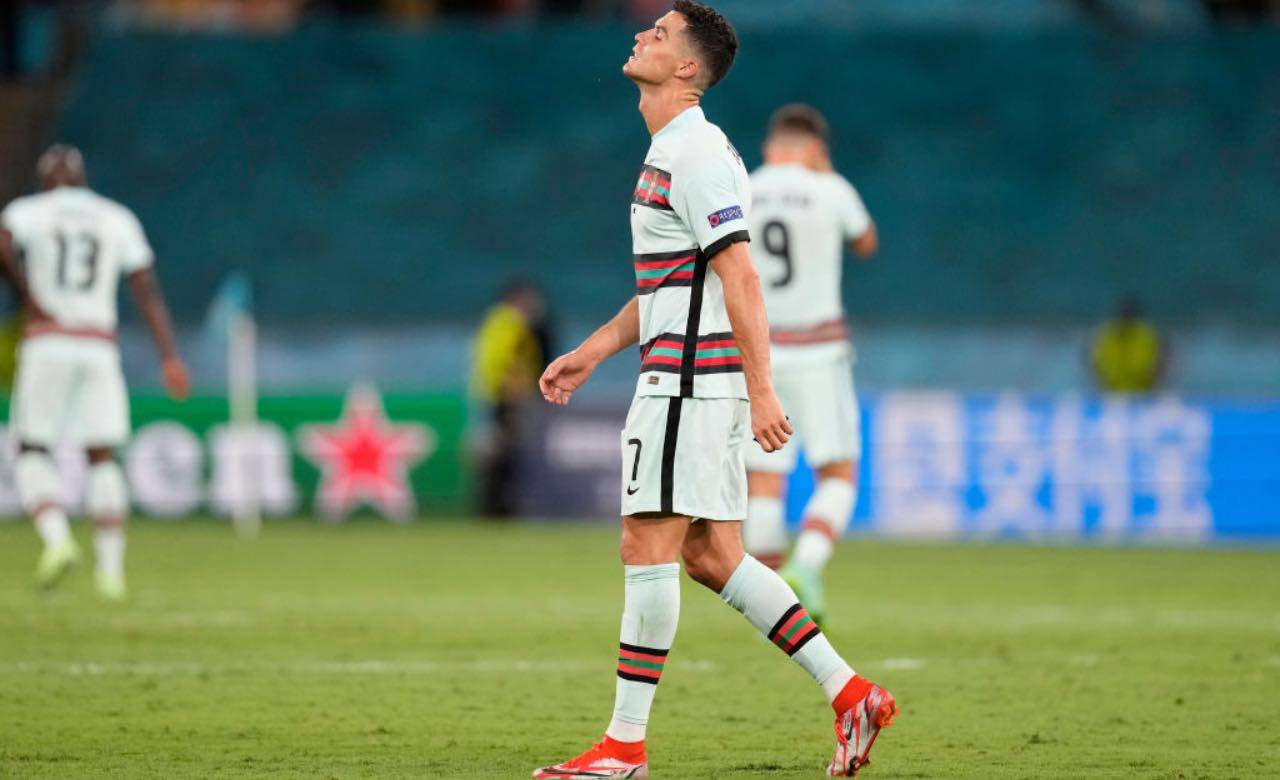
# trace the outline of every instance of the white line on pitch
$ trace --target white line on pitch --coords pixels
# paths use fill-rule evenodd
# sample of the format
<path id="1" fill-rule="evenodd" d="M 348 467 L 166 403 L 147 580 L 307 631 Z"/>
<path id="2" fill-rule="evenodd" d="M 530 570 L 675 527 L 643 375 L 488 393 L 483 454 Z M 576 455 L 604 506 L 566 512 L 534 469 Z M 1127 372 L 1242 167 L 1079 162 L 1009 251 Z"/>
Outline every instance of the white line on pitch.
<path id="1" fill-rule="evenodd" d="M 57 674 L 69 676 L 165 676 L 265 672 L 328 675 L 433 674 L 459 672 L 499 673 L 506 672 L 563 672 L 592 671 L 600 668 L 600 663 L 553 661 L 514 660 L 493 661 L 456 661 L 392 660 L 259 662 L 211 663 L 175 661 L 133 662 L 72 662 L 26 661 L 0 663 L 0 674 Z M 717 662 L 708 660 L 673 660 L 672 665 L 675 669 L 700 673 L 718 670 Z"/>

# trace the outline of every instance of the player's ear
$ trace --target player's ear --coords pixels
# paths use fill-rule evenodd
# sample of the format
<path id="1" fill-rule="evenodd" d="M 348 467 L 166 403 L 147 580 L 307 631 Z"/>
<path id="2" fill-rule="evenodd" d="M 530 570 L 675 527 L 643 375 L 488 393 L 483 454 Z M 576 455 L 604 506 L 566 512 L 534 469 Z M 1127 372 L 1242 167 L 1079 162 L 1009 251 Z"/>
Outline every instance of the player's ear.
<path id="1" fill-rule="evenodd" d="M 697 60 L 693 58 L 687 58 L 678 65 L 676 72 L 676 76 L 692 83 L 696 83 L 700 70 Z"/>

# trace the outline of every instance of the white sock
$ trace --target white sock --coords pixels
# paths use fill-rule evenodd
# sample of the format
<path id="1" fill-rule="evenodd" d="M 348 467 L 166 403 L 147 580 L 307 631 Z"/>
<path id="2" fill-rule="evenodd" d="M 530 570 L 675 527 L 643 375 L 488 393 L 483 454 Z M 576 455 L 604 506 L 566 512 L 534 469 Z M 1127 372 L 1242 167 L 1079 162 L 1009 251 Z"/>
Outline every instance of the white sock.
<path id="1" fill-rule="evenodd" d="M 731 576 L 720 595 L 724 601 L 742 613 L 750 622 L 811 675 L 821 686 L 831 702 L 854 674 L 852 668 L 840 657 L 800 604 L 794 593 L 779 575 L 747 554 Z"/>
<path id="2" fill-rule="evenodd" d="M 118 526 L 113 528 L 103 527 L 96 530 L 94 538 L 94 545 L 97 571 L 112 577 L 122 577 L 124 573 L 125 538 L 123 528 Z"/>
<path id="3" fill-rule="evenodd" d="M 774 568 L 780 563 L 788 545 L 788 539 L 783 502 L 779 497 L 749 497 L 747 515 L 742 531 L 744 547 L 748 553 Z"/>
<path id="4" fill-rule="evenodd" d="M 19 454 L 15 466 L 15 483 L 23 508 L 32 519 L 38 533 L 47 547 L 64 543 L 70 536 L 69 524 L 65 512 L 59 505 L 59 485 L 57 473 L 52 460 L 46 452 L 30 450 Z"/>
<path id="5" fill-rule="evenodd" d="M 34 518 L 34 525 L 45 546 L 52 547 L 63 544 L 70 536 L 68 518 L 62 509 L 56 506 L 48 505 Z"/>
<path id="6" fill-rule="evenodd" d="M 625 566 L 625 594 L 620 636 L 620 648 L 614 713 L 606 732 L 609 737 L 622 742 L 639 742 L 645 738 L 647 722 L 660 675 L 677 629 L 680 603 L 679 564 L 672 563 L 646 566 Z"/>
<path id="7" fill-rule="evenodd" d="M 819 572 L 825 567 L 832 554 L 835 542 L 842 536 L 851 518 L 856 499 L 856 490 L 851 482 L 841 479 L 822 479 L 804 510 L 804 523 L 791 557 L 792 565 Z"/>
<path id="8" fill-rule="evenodd" d="M 86 509 L 95 526 L 94 542 L 97 571 L 115 577 L 123 576 L 125 549 L 124 523 L 129 509 L 126 481 L 121 467 L 113 461 L 90 465 L 87 479 Z"/>

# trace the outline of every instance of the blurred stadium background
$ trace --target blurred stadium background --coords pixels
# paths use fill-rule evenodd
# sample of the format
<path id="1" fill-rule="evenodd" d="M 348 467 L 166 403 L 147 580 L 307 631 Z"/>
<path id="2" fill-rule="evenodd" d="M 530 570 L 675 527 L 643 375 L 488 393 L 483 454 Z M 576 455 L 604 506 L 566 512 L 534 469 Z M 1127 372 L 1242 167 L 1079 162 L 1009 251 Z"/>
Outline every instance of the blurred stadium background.
<path id="1" fill-rule="evenodd" d="M 1268 2 L 1053 0 L 775 3 L 727 0 L 723 8 L 742 28 L 745 54 L 707 108 L 755 165 L 767 115 L 782 101 L 808 100 L 831 117 L 836 163 L 861 190 L 885 236 L 882 257 L 845 275 L 868 439 L 856 528 L 895 533 L 1259 537 L 1280 533 L 1280 310 L 1278 132 L 1280 44 Z M 572 345 L 626 296 L 628 237 L 621 197 L 645 137 L 614 56 L 657 1 L 154 2 L 8 4 L 0 194 L 8 198 L 31 188 L 33 154 L 55 138 L 83 147 L 96 188 L 136 209 L 148 230 L 203 398 L 180 409 L 153 398 L 158 378 L 143 331 L 125 325 L 126 371 L 138 396 L 130 473 L 139 510 L 161 516 L 225 510 L 244 490 L 260 493 L 269 516 L 313 511 L 317 462 L 300 449 L 299 424 L 334 422 L 350 389 L 361 381 L 385 396 L 389 416 L 425 425 L 428 449 L 411 457 L 411 487 L 422 514 L 458 514 L 476 506 L 466 415 L 472 339 L 486 310 L 512 278 L 535 281 L 547 294 L 558 347 Z M 614 435 L 635 365 L 616 359 L 568 414 L 550 415 L 529 403 L 516 511 L 522 515 L 612 517 L 618 465 Z M 1088 355 L 1095 332 L 1126 294 L 1136 295 L 1169 349 L 1159 394 L 1147 399 L 1099 397 Z M 257 374 L 263 424 L 257 432 L 225 430 L 226 311 L 248 305 L 259 327 Z M 253 481 L 226 465 L 235 457 L 265 458 Z M 9 480 L 0 478 L 0 511 L 17 508 Z M 792 503 L 804 498 L 802 473 Z"/>
<path id="2" fill-rule="evenodd" d="M 440 520 L 484 514 L 484 472 L 499 446 L 509 451 L 514 517 L 617 522 L 618 434 L 638 365 L 624 355 L 607 364 L 568 411 L 517 400 L 518 438 L 496 438 L 472 380 L 475 337 L 492 305 L 514 280 L 534 283 L 547 297 L 546 343 L 568 349 L 619 306 L 632 288 L 626 198 L 647 139 L 632 89 L 618 74 L 634 31 L 667 8 L 660 0 L 157 0 L 58 3 L 19 0 L 3 4 L 4 80 L 0 87 L 0 197 L 6 201 L 34 187 L 34 157 L 53 140 L 82 148 L 93 187 L 135 209 L 150 237 L 198 395 L 183 405 L 165 400 L 147 335 L 126 303 L 121 343 L 133 397 L 135 438 L 123 456 L 137 513 L 143 519 L 134 560 L 147 567 L 139 605 L 166 606 L 160 577 L 185 575 L 146 541 L 182 548 L 181 523 L 206 540 L 211 522 L 253 506 L 299 545 L 301 525 L 315 521 Z M 856 342 L 866 445 L 854 534 L 932 539 L 1111 540 L 1261 548 L 1273 574 L 1280 515 L 1280 6 L 1260 0 L 720 0 L 744 41 L 734 72 L 704 103 L 754 168 L 769 112 L 786 101 L 809 101 L 831 119 L 835 165 L 858 187 L 881 231 L 881 255 L 847 270 L 844 291 Z M 1129 296 L 1165 344 L 1166 366 L 1149 393 L 1101 393 L 1091 353 L 1099 332 Z M 256 424 L 230 424 L 227 362 L 238 312 L 256 323 Z M 1249 615 L 1176 625 L 1199 636 L 1239 628 L 1261 656 L 1250 672 L 1274 686 L 1280 624 L 1272 603 Z M 1141 559 L 1139 585 L 1197 577 L 1198 563 L 1255 572 L 1231 558 L 1194 557 Z M 387 484 L 372 500 L 353 502 L 331 483 L 375 461 Z M 0 516 L 19 519 L 9 442 L 0 447 Z M 71 504 L 79 500 L 82 466 L 70 448 L 63 461 Z M 378 571 L 377 540 L 363 527 L 364 575 Z M 794 518 L 812 479 L 801 468 L 788 495 Z M 1234 599 L 1248 584 L 1212 577 L 1214 598 Z M 441 539 L 477 553 L 466 531 L 447 523 Z M 985 565 L 976 558 L 929 549 L 947 566 Z M 607 534 L 580 527 L 585 543 L 608 554 Z M 3 352 L 9 380 L 17 326 L 9 325 Z M 1260 763 L 1236 766 L 1234 776 L 1265 776 Z M 14 659 L 43 649 L 30 643 L 9 645 Z M 1261 592 L 1277 584 L 1256 568 Z"/>

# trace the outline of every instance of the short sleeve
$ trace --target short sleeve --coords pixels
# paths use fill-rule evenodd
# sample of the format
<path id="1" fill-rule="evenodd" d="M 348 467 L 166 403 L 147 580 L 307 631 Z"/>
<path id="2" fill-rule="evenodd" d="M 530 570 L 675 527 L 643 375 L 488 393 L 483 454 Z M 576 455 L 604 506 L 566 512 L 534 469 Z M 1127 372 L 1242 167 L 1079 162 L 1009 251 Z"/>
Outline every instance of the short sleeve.
<path id="1" fill-rule="evenodd" d="M 153 251 L 146 237 L 140 222 L 135 215 L 125 209 L 118 220 L 119 260 L 122 272 L 128 274 L 142 270 L 152 265 L 154 257 Z"/>
<path id="2" fill-rule="evenodd" d="M 21 244 L 23 239 L 23 235 L 25 228 L 23 222 L 22 207 L 15 201 L 6 206 L 0 214 L 0 227 L 12 234 L 16 243 Z"/>
<path id="3" fill-rule="evenodd" d="M 733 242 L 750 240 L 746 209 L 751 201 L 745 176 L 738 177 L 729 162 L 723 159 L 711 158 L 673 176 L 672 185 L 673 206 L 694 235 L 698 246 L 706 257 L 712 257 Z"/>
<path id="4" fill-rule="evenodd" d="M 871 226 L 871 219 L 863 202 L 857 191 L 846 179 L 836 175 L 836 206 L 837 216 L 845 239 L 855 240 L 863 236 Z"/>

